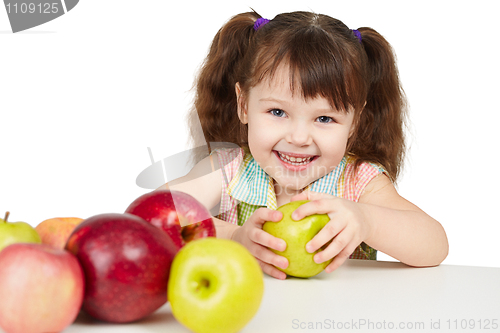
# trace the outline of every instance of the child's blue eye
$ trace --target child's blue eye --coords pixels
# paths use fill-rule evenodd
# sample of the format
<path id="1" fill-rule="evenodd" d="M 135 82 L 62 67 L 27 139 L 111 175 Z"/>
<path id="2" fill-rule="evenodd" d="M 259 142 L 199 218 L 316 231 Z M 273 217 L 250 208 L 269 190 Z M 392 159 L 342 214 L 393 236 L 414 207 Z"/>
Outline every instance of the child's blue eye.
<path id="1" fill-rule="evenodd" d="M 321 123 L 327 123 L 334 122 L 334 119 L 330 117 L 326 116 L 321 116 L 316 119 Z"/>
<path id="2" fill-rule="evenodd" d="M 283 117 L 285 116 L 285 112 L 283 110 L 277 109 L 274 109 L 270 110 L 270 113 L 275 116 L 278 117 Z"/>

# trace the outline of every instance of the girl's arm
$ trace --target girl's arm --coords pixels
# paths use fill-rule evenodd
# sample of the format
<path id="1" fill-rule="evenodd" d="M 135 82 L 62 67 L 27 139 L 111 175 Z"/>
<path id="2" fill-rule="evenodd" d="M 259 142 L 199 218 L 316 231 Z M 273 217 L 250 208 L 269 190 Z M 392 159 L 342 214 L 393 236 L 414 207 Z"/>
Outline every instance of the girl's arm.
<path id="1" fill-rule="evenodd" d="M 210 156 L 197 163 L 188 174 L 184 176 L 171 181 L 159 187 L 158 189 L 169 189 L 184 192 L 192 196 L 205 206 L 210 211 L 219 204 L 222 191 L 222 171 L 218 166 L 217 159 Z M 216 224 L 217 233 L 219 231 Z"/>
<path id="2" fill-rule="evenodd" d="M 315 255 L 315 262 L 322 262 L 335 257 L 326 270 L 331 272 L 343 263 L 360 243 L 364 242 L 372 247 L 385 253 L 408 265 L 420 267 L 439 265 L 446 257 L 448 253 L 448 243 L 445 231 L 439 222 L 432 218 L 416 206 L 399 195 L 388 177 L 384 175 L 380 175 L 372 180 L 365 189 L 358 203 L 347 200 L 312 192 L 303 192 L 291 200 L 307 199 L 312 201 L 299 207 L 291 217 L 299 219 L 312 214 L 329 214 L 331 221 L 308 244 L 306 248 L 309 252 L 313 252 L 331 240 L 332 242 L 322 251 Z"/>
<path id="3" fill-rule="evenodd" d="M 447 257 L 449 247 L 446 234 L 441 224 L 412 203 L 400 196 L 387 176 L 381 175 L 370 182 L 361 197 L 359 202 L 371 226 L 371 235 L 364 241 L 369 245 L 411 266 L 433 266 L 438 265 Z"/>

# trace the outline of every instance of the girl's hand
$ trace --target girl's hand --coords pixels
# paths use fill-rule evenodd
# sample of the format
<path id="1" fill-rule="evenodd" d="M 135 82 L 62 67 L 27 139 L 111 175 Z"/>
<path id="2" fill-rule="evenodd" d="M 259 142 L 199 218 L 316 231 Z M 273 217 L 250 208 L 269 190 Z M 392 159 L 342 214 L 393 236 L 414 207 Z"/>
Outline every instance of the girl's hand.
<path id="1" fill-rule="evenodd" d="M 306 250 L 311 254 L 329 242 L 325 249 L 317 253 L 314 257 L 315 263 L 322 263 L 334 257 L 333 261 L 324 269 L 328 274 L 344 263 L 360 244 L 371 235 L 372 229 L 364 215 L 361 204 L 326 194 L 306 191 L 292 197 L 292 201 L 303 200 L 309 200 L 311 201 L 298 207 L 292 214 L 292 219 L 299 220 L 307 216 L 315 214 L 327 214 L 331 219 L 319 233 L 310 241 L 306 245 Z"/>
<path id="2" fill-rule="evenodd" d="M 269 248 L 279 251 L 284 251 L 286 248 L 286 243 L 281 239 L 277 238 L 262 230 L 263 224 L 267 221 L 279 222 L 283 216 L 281 212 L 272 210 L 267 208 L 258 208 L 245 223 L 234 232 L 231 238 L 245 246 L 254 256 L 265 273 L 273 277 L 280 279 L 286 279 L 286 274 L 273 266 L 284 268 L 288 267 L 288 261 L 287 259 L 272 252 Z"/>

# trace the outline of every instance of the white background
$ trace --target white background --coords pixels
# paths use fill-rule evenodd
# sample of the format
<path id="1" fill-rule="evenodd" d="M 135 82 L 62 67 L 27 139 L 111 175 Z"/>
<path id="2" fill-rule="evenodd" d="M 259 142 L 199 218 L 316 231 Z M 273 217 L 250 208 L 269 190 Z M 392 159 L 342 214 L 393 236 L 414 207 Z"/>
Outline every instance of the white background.
<path id="1" fill-rule="evenodd" d="M 401 78 L 410 103 L 409 152 L 405 171 L 399 183 L 399 192 L 442 223 L 448 233 L 450 253 L 444 264 L 500 267 L 497 242 L 500 220 L 498 213 L 498 154 L 500 109 L 497 102 L 500 72 L 497 27 L 497 3 L 493 1 L 420 1 L 411 3 L 398 1 L 287 1 L 280 4 L 269 1 L 209 1 L 192 3 L 187 1 L 132 1 L 116 0 L 96 1 L 82 0 L 73 10 L 58 19 L 24 32 L 12 34 L 4 6 L 0 8 L 0 212 L 11 211 L 11 221 L 25 221 L 34 226 L 48 218 L 63 216 L 87 217 L 106 212 L 123 212 L 130 202 L 146 191 L 135 184 L 136 176 L 151 163 L 147 147 L 151 147 L 155 161 L 188 149 L 185 118 L 192 99 L 191 89 L 195 73 L 205 56 L 212 38 L 223 23 L 233 15 L 253 8 L 263 16 L 272 19 L 277 13 L 296 10 L 311 10 L 338 18 L 351 28 L 369 26 L 383 34 L 396 50 Z"/>

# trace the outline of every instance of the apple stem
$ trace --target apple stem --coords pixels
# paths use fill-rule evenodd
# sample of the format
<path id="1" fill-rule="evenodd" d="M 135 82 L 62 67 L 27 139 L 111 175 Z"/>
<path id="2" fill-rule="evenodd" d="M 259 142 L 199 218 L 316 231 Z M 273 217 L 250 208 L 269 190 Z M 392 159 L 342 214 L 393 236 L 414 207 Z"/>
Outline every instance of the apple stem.
<path id="1" fill-rule="evenodd" d="M 10 214 L 10 213 L 8 210 L 5 214 L 4 220 L 6 224 L 8 219 L 8 218 Z"/>
<path id="2" fill-rule="evenodd" d="M 198 291 L 203 288 L 205 289 L 208 288 L 210 284 L 209 280 L 205 279 L 202 279 L 199 283 L 196 290 Z"/>

